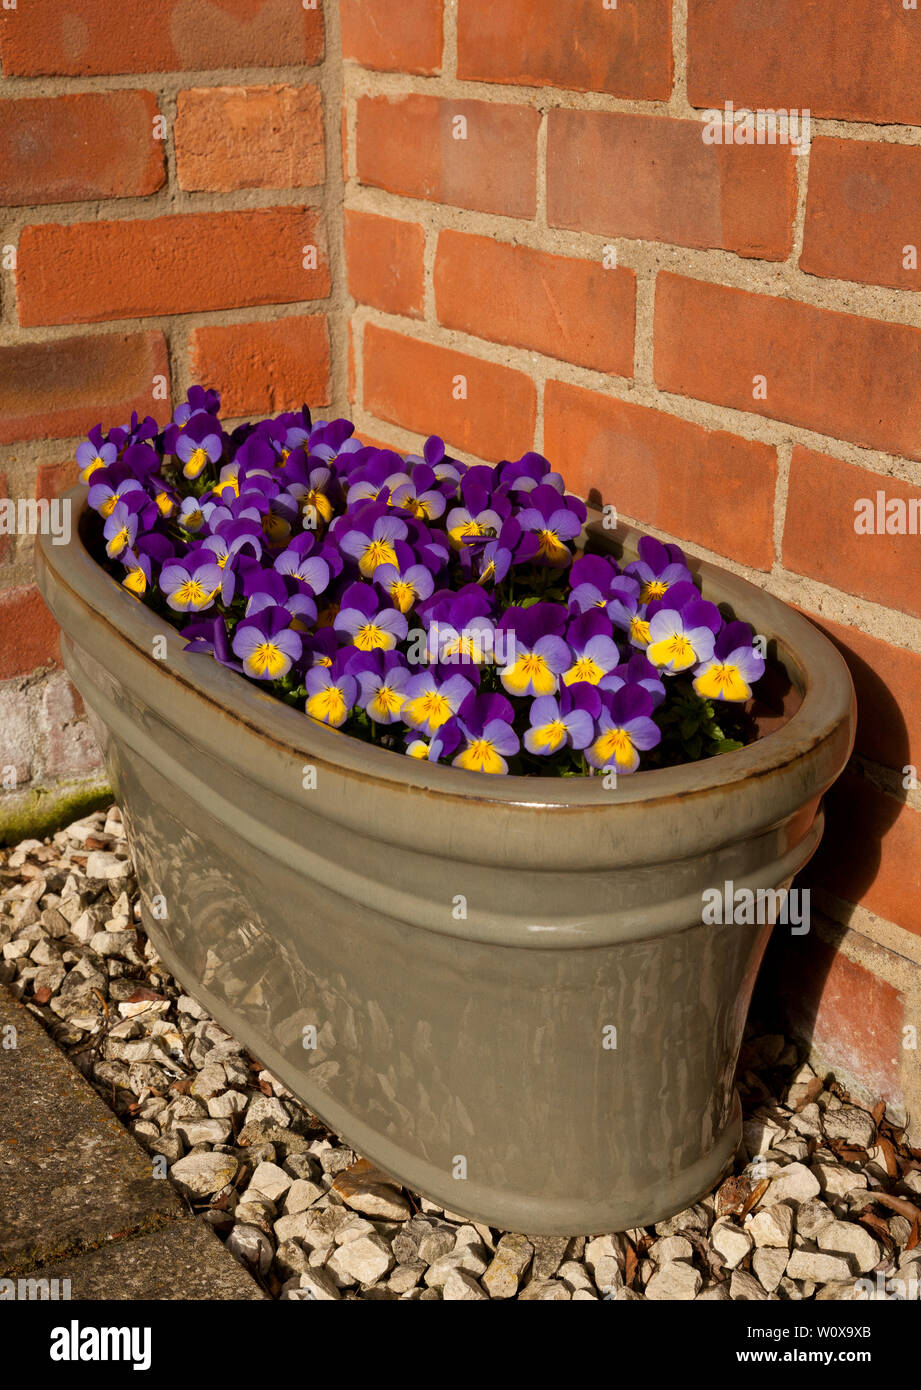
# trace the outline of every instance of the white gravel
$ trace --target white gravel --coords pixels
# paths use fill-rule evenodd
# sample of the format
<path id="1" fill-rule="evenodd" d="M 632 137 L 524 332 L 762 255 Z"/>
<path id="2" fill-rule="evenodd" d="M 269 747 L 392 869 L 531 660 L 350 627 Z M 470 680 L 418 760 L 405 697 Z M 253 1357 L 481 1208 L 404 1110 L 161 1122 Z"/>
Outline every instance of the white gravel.
<path id="1" fill-rule="evenodd" d="M 740 1070 L 745 1121 L 743 1142 L 730 1178 L 688 1210 L 645 1230 L 556 1237 L 509 1233 L 445 1212 L 381 1174 L 330 1132 L 168 975 L 139 925 L 136 887 L 118 810 L 114 807 L 76 822 L 45 841 L 27 840 L 0 855 L 0 979 L 31 1009 L 177 1186 L 272 1296 L 290 1300 L 687 1300 L 852 1299 L 898 1287 L 921 1292 L 921 1229 L 921 1156 L 883 1116 L 853 1103 L 830 1076 L 819 1082 L 792 1044 L 777 1035 L 748 1037 Z"/>

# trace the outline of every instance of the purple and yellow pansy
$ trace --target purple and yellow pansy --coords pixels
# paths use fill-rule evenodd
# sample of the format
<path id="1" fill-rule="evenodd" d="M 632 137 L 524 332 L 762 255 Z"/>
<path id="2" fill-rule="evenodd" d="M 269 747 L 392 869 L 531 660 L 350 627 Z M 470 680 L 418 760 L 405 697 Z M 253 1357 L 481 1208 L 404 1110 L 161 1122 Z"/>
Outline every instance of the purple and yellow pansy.
<path id="1" fill-rule="evenodd" d="M 98 530 L 93 550 L 120 586 L 182 630 L 189 653 L 207 655 L 326 725 L 420 760 L 484 774 L 581 775 L 612 771 L 627 775 L 662 762 L 664 732 L 689 711 L 744 710 L 766 665 L 750 628 L 703 599 L 680 547 L 644 536 L 633 560 L 585 550 L 586 508 L 542 455 L 533 452 L 496 464 L 464 465 L 434 435 L 410 455 L 364 443 L 347 420 L 313 421 L 307 407 L 224 431 L 217 392 L 194 386 L 162 429 L 150 416 L 107 431 L 96 425 L 76 451 Z"/>

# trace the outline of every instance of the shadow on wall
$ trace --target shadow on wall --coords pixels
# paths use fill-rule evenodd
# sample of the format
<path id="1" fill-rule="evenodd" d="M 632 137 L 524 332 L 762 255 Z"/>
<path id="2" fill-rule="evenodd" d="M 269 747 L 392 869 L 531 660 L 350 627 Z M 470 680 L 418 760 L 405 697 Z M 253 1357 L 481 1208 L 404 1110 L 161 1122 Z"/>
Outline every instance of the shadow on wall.
<path id="1" fill-rule="evenodd" d="M 884 888 L 873 891 L 881 872 L 882 842 L 897 818 L 907 794 L 885 792 L 849 767 L 825 798 L 826 829 L 818 852 L 797 879 L 797 887 L 811 890 L 813 905 L 810 933 L 795 937 L 782 926 L 776 927 L 763 962 L 752 1005 L 753 1015 L 783 1030 L 814 1051 L 816 1056 L 867 1101 L 885 1100 L 901 1110 L 905 1099 L 900 1071 L 904 1000 L 899 990 L 869 967 L 882 956 L 882 948 L 870 945 L 860 964 L 841 950 L 857 903 L 876 902 Z M 857 750 L 870 752 L 877 742 L 872 731 L 861 727 L 861 711 L 873 711 L 874 721 L 884 720 L 887 755 L 900 768 L 908 764 L 910 749 L 907 725 L 894 696 L 876 672 L 844 644 L 835 642 L 850 667 L 858 697 Z M 817 898 L 840 920 L 834 921 L 814 910 Z"/>

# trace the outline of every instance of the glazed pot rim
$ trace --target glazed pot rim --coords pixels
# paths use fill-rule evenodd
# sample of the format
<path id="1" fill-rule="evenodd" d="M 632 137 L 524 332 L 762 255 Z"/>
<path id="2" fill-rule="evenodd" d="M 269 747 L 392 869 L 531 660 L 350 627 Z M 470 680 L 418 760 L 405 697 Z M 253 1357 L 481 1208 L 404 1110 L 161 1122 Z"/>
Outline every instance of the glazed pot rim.
<path id="1" fill-rule="evenodd" d="M 321 724 L 212 660 L 184 650 L 183 634 L 125 591 L 96 561 L 83 544 L 81 523 L 87 512 L 88 487 L 81 483 L 63 495 L 72 508 L 71 539 L 64 545 L 55 544 L 49 535 L 38 536 L 37 555 L 38 583 L 50 606 L 56 586 L 62 586 L 86 613 L 87 637 L 94 619 L 131 646 L 159 678 L 170 677 L 280 751 L 305 763 L 414 792 L 437 794 L 439 801 L 466 804 L 485 802 L 536 808 L 612 806 L 612 796 L 599 777 L 490 776 L 416 759 L 374 745 Z M 834 736 L 846 720 L 853 720 L 854 694 L 848 667 L 834 645 L 811 623 L 779 599 L 720 566 L 688 556 L 691 572 L 703 581 L 705 596 L 730 603 L 738 615 L 777 644 L 779 657 L 803 692 L 802 702 L 782 726 L 745 747 L 694 763 L 619 777 L 615 804 L 657 803 L 767 776 L 793 763 Z M 603 543 L 634 553 L 642 532 L 623 525 L 610 532 L 591 522 L 585 532 Z M 153 638 L 166 638 L 166 659 L 153 657 Z M 71 630 L 66 634 L 80 646 L 84 633 Z"/>

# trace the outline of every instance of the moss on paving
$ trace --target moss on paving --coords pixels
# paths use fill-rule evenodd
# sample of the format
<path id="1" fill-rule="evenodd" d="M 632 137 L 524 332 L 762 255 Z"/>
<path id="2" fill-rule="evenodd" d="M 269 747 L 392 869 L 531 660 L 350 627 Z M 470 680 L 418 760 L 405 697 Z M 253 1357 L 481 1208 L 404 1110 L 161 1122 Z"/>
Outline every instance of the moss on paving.
<path id="1" fill-rule="evenodd" d="M 14 793 L 0 799 L 0 846 L 14 845 L 25 838 L 43 838 L 70 823 L 104 806 L 113 799 L 112 789 L 102 777 L 59 783 L 47 788 L 30 788 L 20 793 Z"/>

